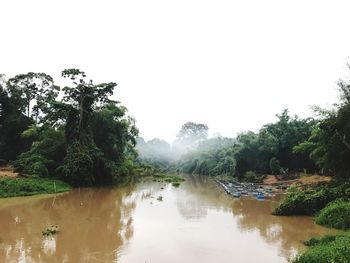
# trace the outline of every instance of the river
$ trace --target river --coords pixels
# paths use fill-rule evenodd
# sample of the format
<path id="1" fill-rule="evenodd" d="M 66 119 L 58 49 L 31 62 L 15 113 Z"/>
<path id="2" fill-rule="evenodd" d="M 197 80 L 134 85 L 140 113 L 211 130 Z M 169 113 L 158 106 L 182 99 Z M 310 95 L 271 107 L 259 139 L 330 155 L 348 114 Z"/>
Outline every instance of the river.
<path id="1" fill-rule="evenodd" d="M 153 263 L 187 263 L 198 262 L 202 263 L 249 262 L 269 263 L 287 262 L 288 258 L 305 249 L 301 241 L 311 237 L 331 233 L 331 230 L 316 225 L 310 217 L 277 217 L 270 215 L 279 200 L 261 201 L 250 199 L 235 199 L 229 196 L 209 178 L 190 176 L 177 188 L 169 184 L 148 181 L 124 187 L 112 188 L 94 188 L 76 189 L 64 194 L 0 199 L 0 262 L 38 263 L 55 262 L 79 263 L 92 262 Z M 42 237 L 42 231 L 53 224 L 58 225 L 60 233 L 51 237 Z"/>

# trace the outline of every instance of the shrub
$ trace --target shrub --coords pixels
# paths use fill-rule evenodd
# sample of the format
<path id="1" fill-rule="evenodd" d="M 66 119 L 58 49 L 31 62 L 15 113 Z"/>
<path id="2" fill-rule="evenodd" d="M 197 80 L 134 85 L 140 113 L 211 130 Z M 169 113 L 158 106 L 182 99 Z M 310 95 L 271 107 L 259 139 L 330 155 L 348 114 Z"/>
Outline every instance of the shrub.
<path id="1" fill-rule="evenodd" d="M 337 199 L 342 198 L 349 200 L 350 198 L 350 187 L 349 183 L 333 182 L 329 184 L 320 184 L 315 186 L 311 189 L 304 191 L 296 187 L 291 187 L 289 188 L 286 196 L 282 202 L 275 210 L 273 214 L 278 215 L 313 215 L 318 212 L 322 209 L 329 203 Z"/>
<path id="2" fill-rule="evenodd" d="M 12 162 L 13 165 L 16 171 L 19 171 L 28 174 L 32 176 L 46 177 L 48 176 L 48 172 L 47 165 L 51 162 L 39 154 L 32 154 L 28 152 L 21 154 L 16 161 Z"/>
<path id="3" fill-rule="evenodd" d="M 270 168 L 272 174 L 278 174 L 280 172 L 281 168 L 279 160 L 275 157 L 272 157 L 270 160 L 269 164 Z"/>
<path id="4" fill-rule="evenodd" d="M 312 215 L 317 212 L 321 209 L 325 207 L 328 203 L 335 199 L 334 192 L 327 188 L 322 188 L 318 190 L 310 191 L 303 191 L 295 187 L 289 188 L 286 196 L 282 203 L 278 206 L 274 212 L 275 215 Z"/>
<path id="5" fill-rule="evenodd" d="M 333 228 L 346 230 L 350 229 L 350 202 L 345 201 L 341 200 L 337 200 L 333 202 L 332 202 L 320 211 L 316 218 L 316 223 L 322 225 Z"/>
<path id="6" fill-rule="evenodd" d="M 318 238 L 312 238 L 308 240 L 303 242 L 305 246 L 313 246 L 325 244 L 329 243 L 333 241 L 337 238 L 337 236 L 331 235 L 325 235 L 325 236 Z"/>
<path id="7" fill-rule="evenodd" d="M 5 178 L 0 178 L 0 197 L 26 196 L 40 194 L 44 194 L 64 192 L 70 190 L 71 188 L 69 185 L 59 180 L 37 178 L 19 179 L 9 178 L 3 177 Z"/>
<path id="8" fill-rule="evenodd" d="M 347 235 L 332 236 L 328 236 L 318 239 L 313 239 L 313 241 L 309 240 L 308 242 L 311 247 L 306 252 L 292 260 L 293 263 L 319 263 L 323 262 L 338 263 L 346 263 L 350 262 L 350 237 L 347 233 Z"/>
<path id="9" fill-rule="evenodd" d="M 245 181 L 250 182 L 254 182 L 258 180 L 258 178 L 255 172 L 253 171 L 247 171 L 244 175 L 243 177 Z"/>

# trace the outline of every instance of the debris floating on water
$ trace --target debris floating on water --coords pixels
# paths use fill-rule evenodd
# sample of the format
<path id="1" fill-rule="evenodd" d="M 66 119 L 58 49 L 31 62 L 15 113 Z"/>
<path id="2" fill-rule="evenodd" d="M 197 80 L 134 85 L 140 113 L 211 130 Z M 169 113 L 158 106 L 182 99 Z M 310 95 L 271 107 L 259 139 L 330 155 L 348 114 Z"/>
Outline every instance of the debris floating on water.
<path id="1" fill-rule="evenodd" d="M 58 225 L 52 225 L 46 229 L 43 232 L 42 230 L 42 235 L 45 236 L 51 236 L 56 234 L 59 233 L 59 229 Z"/>

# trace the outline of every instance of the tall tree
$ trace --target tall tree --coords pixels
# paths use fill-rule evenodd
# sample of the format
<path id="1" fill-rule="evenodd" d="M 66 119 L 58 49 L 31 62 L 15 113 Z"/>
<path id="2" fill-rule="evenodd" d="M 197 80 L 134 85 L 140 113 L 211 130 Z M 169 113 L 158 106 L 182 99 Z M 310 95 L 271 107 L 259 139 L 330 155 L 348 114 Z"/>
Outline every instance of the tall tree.
<path id="1" fill-rule="evenodd" d="M 86 77 L 85 73 L 77 69 L 67 69 L 62 72 L 62 76 L 71 80 L 73 85 L 64 87 L 63 90 L 64 94 L 62 103 L 58 104 L 58 110 L 65 109 L 66 117 L 65 133 L 67 144 L 67 154 L 61 167 L 62 172 L 74 185 L 90 185 L 102 183 L 99 178 L 107 173 L 101 166 L 104 166 L 102 151 L 97 147 L 94 141 L 91 126 L 94 107 L 109 101 L 108 97 L 113 94 L 113 88 L 117 85 L 114 83 L 110 83 L 94 85 L 92 81 L 86 81 Z M 106 183 L 111 183 L 111 177 L 110 177 Z"/>
<path id="2" fill-rule="evenodd" d="M 40 73 L 28 72 L 30 73 L 16 75 L 15 77 L 11 78 L 7 81 L 7 86 L 9 94 L 16 102 L 20 107 L 23 113 L 27 115 L 27 117 L 33 117 L 36 122 L 37 122 L 41 111 L 48 110 L 48 103 L 56 98 L 59 92 L 59 87 L 55 85 L 53 80 L 51 76 L 44 73 Z"/>
<path id="3" fill-rule="evenodd" d="M 17 102 L 14 98 L 10 97 L 6 84 L 5 76 L 0 73 L 0 159 L 3 159 L 5 161 L 14 160 L 18 154 L 27 150 L 30 146 L 31 141 L 21 137 L 21 133 L 27 129 L 32 123 L 31 119 L 23 115 Z"/>
<path id="4" fill-rule="evenodd" d="M 205 124 L 198 123 L 192 122 L 188 122 L 184 124 L 183 124 L 177 136 L 178 139 L 192 142 L 196 142 L 202 140 L 207 139 L 208 135 L 208 126 Z"/>
<path id="5" fill-rule="evenodd" d="M 177 135 L 177 139 L 174 141 L 173 146 L 174 153 L 179 156 L 180 156 L 190 150 L 197 146 L 199 142 L 204 140 L 208 138 L 208 133 L 209 127 L 205 124 L 198 123 L 192 122 L 185 122 L 187 123 L 183 124 L 178 134 Z"/>

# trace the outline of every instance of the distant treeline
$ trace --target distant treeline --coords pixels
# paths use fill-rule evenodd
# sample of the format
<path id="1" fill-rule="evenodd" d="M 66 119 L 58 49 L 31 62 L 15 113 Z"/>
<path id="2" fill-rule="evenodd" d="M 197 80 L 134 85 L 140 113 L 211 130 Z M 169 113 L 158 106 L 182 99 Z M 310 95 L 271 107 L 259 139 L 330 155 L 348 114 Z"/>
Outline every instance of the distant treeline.
<path id="1" fill-rule="evenodd" d="M 259 174 L 284 174 L 290 171 L 299 171 L 316 172 L 316 167 L 314 161 L 310 159 L 307 153 L 301 152 L 295 152 L 293 148 L 308 139 L 317 122 L 312 119 L 300 119 L 297 117 L 290 117 L 287 110 L 278 115 L 278 122 L 264 125 L 257 134 L 250 131 L 239 134 L 237 137 L 232 139 L 219 137 L 199 142 L 197 149 L 182 156 L 176 165 L 182 172 L 209 175 L 225 175 L 242 177 L 249 171 L 248 176 L 253 172 Z"/>
<path id="2" fill-rule="evenodd" d="M 246 177 L 254 180 L 254 174 L 273 174 L 280 175 L 298 172 L 315 173 L 343 178 L 350 178 L 350 85 L 345 81 L 339 81 L 339 85 L 342 99 L 332 110 L 325 110 L 315 107 L 315 118 L 307 118 L 303 119 L 296 116 L 290 116 L 287 109 L 275 116 L 279 119 L 274 123 L 265 124 L 257 133 L 249 131 L 240 134 L 234 138 L 224 138 L 219 136 L 208 140 L 208 129 L 207 125 L 190 122 L 183 125 L 171 148 L 167 142 L 157 139 L 147 142 L 139 138 L 137 147 L 140 153 L 140 159 L 163 169 L 174 170 L 180 172 L 207 175 L 224 175 L 240 177 Z"/>
<path id="3" fill-rule="evenodd" d="M 91 80 L 87 80 L 85 73 L 77 69 L 67 69 L 62 72 L 62 77 L 66 79 L 69 85 L 62 88 L 56 85 L 52 77 L 44 73 L 31 73 L 17 75 L 12 78 L 6 79 L 4 75 L 0 75 L 0 162 L 4 164 L 11 163 L 17 171 L 31 176 L 48 177 L 59 177 L 74 185 L 94 185 L 109 184 L 121 180 L 134 172 L 134 161 L 136 157 L 135 145 L 138 132 L 133 119 L 127 116 L 127 109 L 117 102 L 110 99 L 114 91 L 116 83 L 106 83 L 94 84 Z"/>
<path id="4" fill-rule="evenodd" d="M 314 161 L 310 159 L 308 153 L 293 151 L 294 147 L 307 140 L 318 123 L 311 118 L 305 119 L 300 119 L 296 116 L 291 118 L 286 109 L 278 116 L 278 122 L 265 125 L 258 133 L 250 132 L 241 133 L 235 138 L 225 138 L 220 136 L 208 139 L 207 133 L 200 132 L 201 136 L 195 136 L 197 128 L 187 129 L 185 124 L 173 145 L 174 150 L 172 151 L 170 145 L 164 141 L 158 139 L 154 139 L 146 143 L 141 139 L 138 140 L 137 147 L 143 160 L 159 167 L 165 166 L 169 169 L 176 170 L 180 172 L 207 175 L 225 175 L 242 177 L 249 171 L 253 171 L 258 174 L 270 173 L 275 174 L 287 173 L 289 171 L 299 171 L 316 172 L 317 168 Z M 183 141 L 182 137 L 186 130 L 195 139 Z M 183 147 L 180 157 L 177 150 L 178 144 L 187 145 L 187 148 Z"/>

